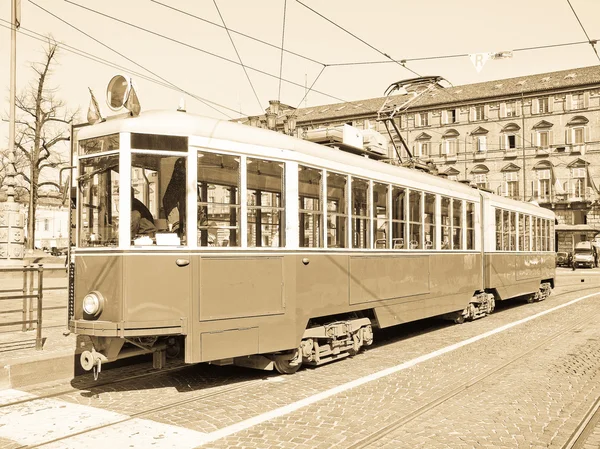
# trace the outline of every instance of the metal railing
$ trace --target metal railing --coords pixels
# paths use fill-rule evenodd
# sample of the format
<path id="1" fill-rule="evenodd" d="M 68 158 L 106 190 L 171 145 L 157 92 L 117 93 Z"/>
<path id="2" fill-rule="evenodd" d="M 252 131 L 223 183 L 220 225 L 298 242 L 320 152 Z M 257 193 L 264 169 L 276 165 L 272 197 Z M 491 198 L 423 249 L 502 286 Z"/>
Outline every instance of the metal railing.
<path id="1" fill-rule="evenodd" d="M 4 310 L 0 309 L 1 313 L 22 313 L 22 317 L 21 321 L 0 322 L 0 327 L 15 326 L 21 325 L 23 332 L 36 329 L 35 350 L 43 350 L 42 328 L 43 320 L 43 300 L 44 286 L 43 279 L 45 271 L 64 271 L 64 268 L 44 268 L 42 264 L 38 264 L 37 266 L 31 265 L 21 267 L 9 268 L 0 268 L 0 274 L 5 273 L 22 273 L 22 289 L 6 289 L 0 290 L 0 301 L 18 300 L 22 300 L 22 309 L 10 310 Z M 65 289 L 65 287 L 49 287 L 52 289 Z M 21 294 L 14 295 L 15 292 L 20 292 Z M 34 300 L 37 301 L 34 308 Z"/>

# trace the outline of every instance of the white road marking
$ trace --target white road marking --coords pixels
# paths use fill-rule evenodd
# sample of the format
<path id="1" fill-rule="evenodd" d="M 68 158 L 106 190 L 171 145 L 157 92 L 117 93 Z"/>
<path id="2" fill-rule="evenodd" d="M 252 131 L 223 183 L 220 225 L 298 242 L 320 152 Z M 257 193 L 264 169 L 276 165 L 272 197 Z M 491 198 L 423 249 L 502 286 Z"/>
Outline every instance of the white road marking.
<path id="1" fill-rule="evenodd" d="M 60 438 L 68 438 L 47 445 L 52 448 L 65 448 L 84 447 L 89 448 L 126 447 L 134 449 L 146 449 L 150 447 L 161 449 L 177 448 L 190 449 L 202 444 L 205 434 L 184 428 L 142 419 L 128 420 L 129 416 L 102 409 L 54 399 L 39 399 L 27 403 L 17 404 L 0 409 L 0 437 L 14 441 L 23 446 L 37 445 Z M 69 438 L 69 435 L 114 422 L 118 423 L 107 428 L 99 429 Z M 19 396 L 13 392 L 5 396 Z"/>
<path id="2" fill-rule="evenodd" d="M 286 415 L 335 395 L 393 374 L 476 342 L 483 339 L 507 330 L 568 306 L 572 305 L 580 301 L 600 294 L 600 292 L 581 297 L 523 319 L 505 325 L 468 339 L 421 356 L 406 362 L 338 386 L 298 401 L 237 423 L 210 433 L 206 434 L 202 444 L 210 443 L 263 423 Z"/>

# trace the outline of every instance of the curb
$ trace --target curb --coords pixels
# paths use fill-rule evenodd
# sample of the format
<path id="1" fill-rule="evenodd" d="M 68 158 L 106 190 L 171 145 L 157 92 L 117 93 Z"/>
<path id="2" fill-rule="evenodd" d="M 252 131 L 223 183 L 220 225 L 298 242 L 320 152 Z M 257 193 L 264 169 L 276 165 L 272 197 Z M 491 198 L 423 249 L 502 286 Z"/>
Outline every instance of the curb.
<path id="1" fill-rule="evenodd" d="M 72 378 L 79 373 L 76 363 L 79 358 L 79 354 L 74 354 L 73 349 L 58 353 L 54 353 L 46 358 L 27 359 L 16 361 L 12 364 L 8 364 L 2 367 L 0 371 L 0 390 L 4 389 L 24 387 L 46 382 Z"/>

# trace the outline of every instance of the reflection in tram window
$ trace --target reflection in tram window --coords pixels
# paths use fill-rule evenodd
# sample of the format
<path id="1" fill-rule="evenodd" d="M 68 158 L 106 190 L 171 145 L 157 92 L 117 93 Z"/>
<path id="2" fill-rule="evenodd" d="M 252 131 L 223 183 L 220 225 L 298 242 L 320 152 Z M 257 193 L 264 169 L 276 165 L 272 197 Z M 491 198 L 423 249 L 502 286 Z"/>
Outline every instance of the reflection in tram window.
<path id="1" fill-rule="evenodd" d="M 434 194 L 425 193 L 424 214 L 424 221 L 425 225 L 424 232 L 424 249 L 435 249 L 436 235 L 435 233 L 436 229 L 435 211 L 436 197 Z"/>
<path id="2" fill-rule="evenodd" d="M 418 191 L 411 190 L 409 193 L 409 233 L 410 249 L 421 249 L 422 245 L 421 243 L 422 213 L 422 209 L 423 193 Z"/>
<path id="3" fill-rule="evenodd" d="M 447 250 L 451 249 L 451 242 L 450 238 L 451 226 L 450 216 L 451 210 L 450 208 L 451 202 L 450 198 L 445 197 L 441 197 L 441 250 Z"/>
<path id="4" fill-rule="evenodd" d="M 135 213 L 132 217 L 132 230 L 131 239 L 135 245 L 155 244 L 158 240 L 160 245 L 162 233 L 176 233 L 178 238 L 165 240 L 170 244 L 185 245 L 186 241 L 185 231 L 186 211 L 186 157 L 181 157 L 142 153 L 132 153 L 131 186 L 134 192 L 134 198 L 139 201 L 139 207 L 150 212 L 156 229 L 149 233 L 136 226 Z M 155 237 L 155 233 L 160 237 Z"/>
<path id="5" fill-rule="evenodd" d="M 406 228 L 407 220 L 406 221 L 407 200 L 406 198 L 407 192 L 405 188 L 393 186 L 392 193 L 392 249 L 405 249 Z"/>
<path id="6" fill-rule="evenodd" d="M 353 248 L 371 248 L 369 235 L 370 219 L 369 194 L 369 181 L 362 179 L 353 177 L 351 181 L 352 226 Z"/>
<path id="7" fill-rule="evenodd" d="M 516 213 L 511 211 L 510 213 L 509 211 L 510 216 L 509 221 L 510 219 L 510 225 L 509 223 L 510 229 L 510 251 L 515 251 L 516 249 Z"/>
<path id="8" fill-rule="evenodd" d="M 323 241 L 322 222 L 323 218 L 322 201 L 322 170 L 301 166 L 299 166 L 298 171 L 299 213 L 299 247 L 324 247 Z"/>
<path id="9" fill-rule="evenodd" d="M 475 249 L 474 224 L 475 226 L 475 208 L 474 203 L 470 202 L 466 202 L 466 249 L 471 250 Z"/>
<path id="10" fill-rule="evenodd" d="M 497 208 L 495 210 L 496 236 L 496 250 L 500 251 L 504 249 L 503 240 L 503 227 L 502 210 Z"/>
<path id="11" fill-rule="evenodd" d="M 389 248 L 388 210 L 388 198 L 389 186 L 386 184 L 373 183 L 373 190 L 374 215 L 373 230 L 373 234 L 375 241 L 374 249 L 382 249 Z"/>
<path id="12" fill-rule="evenodd" d="M 510 212 L 505 210 L 502 211 L 503 241 L 503 250 L 508 252 L 511 248 L 510 247 Z"/>
<path id="13" fill-rule="evenodd" d="M 523 215 L 523 228 L 522 226 L 523 234 L 523 247 L 520 249 L 523 251 L 530 251 L 531 249 L 530 245 L 531 241 L 530 230 L 530 221 L 531 217 L 527 215 Z"/>
<path id="14" fill-rule="evenodd" d="M 118 168 L 119 162 L 118 155 L 111 155 L 91 158 L 80 159 L 79 195 L 80 209 L 80 238 L 79 247 L 104 246 L 118 246 L 119 205 L 119 175 Z"/>
<path id="15" fill-rule="evenodd" d="M 452 226 L 453 244 L 452 249 L 458 250 L 462 249 L 462 207 L 463 205 L 462 200 L 457 199 L 453 199 L 452 204 Z"/>
<path id="16" fill-rule="evenodd" d="M 541 245 L 541 219 L 537 216 L 535 219 L 536 226 L 535 227 L 535 236 L 536 246 L 535 250 L 537 251 L 541 251 L 542 250 Z"/>
<path id="17" fill-rule="evenodd" d="M 285 247 L 284 232 L 285 228 L 284 207 L 284 164 L 280 162 L 247 158 L 247 190 L 248 224 L 247 234 L 248 238 L 248 247 Z"/>
<path id="18" fill-rule="evenodd" d="M 198 203 L 197 227 L 198 231 L 198 245 L 204 247 L 208 246 L 231 247 L 240 246 L 239 238 L 240 230 L 240 199 L 239 195 L 240 157 L 204 152 L 198 152 L 198 185 L 197 189 Z"/>
<path id="19" fill-rule="evenodd" d="M 327 174 L 327 231 L 328 247 L 333 248 L 346 248 L 346 231 L 347 227 L 346 198 L 347 176 L 329 172 Z"/>

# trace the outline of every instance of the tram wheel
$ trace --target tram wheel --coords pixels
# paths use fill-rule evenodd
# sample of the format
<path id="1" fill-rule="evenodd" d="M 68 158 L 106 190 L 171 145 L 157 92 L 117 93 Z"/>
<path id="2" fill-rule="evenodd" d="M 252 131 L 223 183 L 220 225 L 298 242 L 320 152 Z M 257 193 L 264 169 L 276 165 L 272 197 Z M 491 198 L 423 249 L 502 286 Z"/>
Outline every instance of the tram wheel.
<path id="1" fill-rule="evenodd" d="M 459 313 L 454 320 L 454 323 L 459 324 L 463 324 L 465 322 L 465 318 L 463 314 L 461 313 Z"/>
<path id="2" fill-rule="evenodd" d="M 302 356 L 300 351 L 296 350 L 287 357 L 283 356 L 278 356 L 273 359 L 275 369 L 281 374 L 293 374 L 298 371 L 302 364 Z"/>

